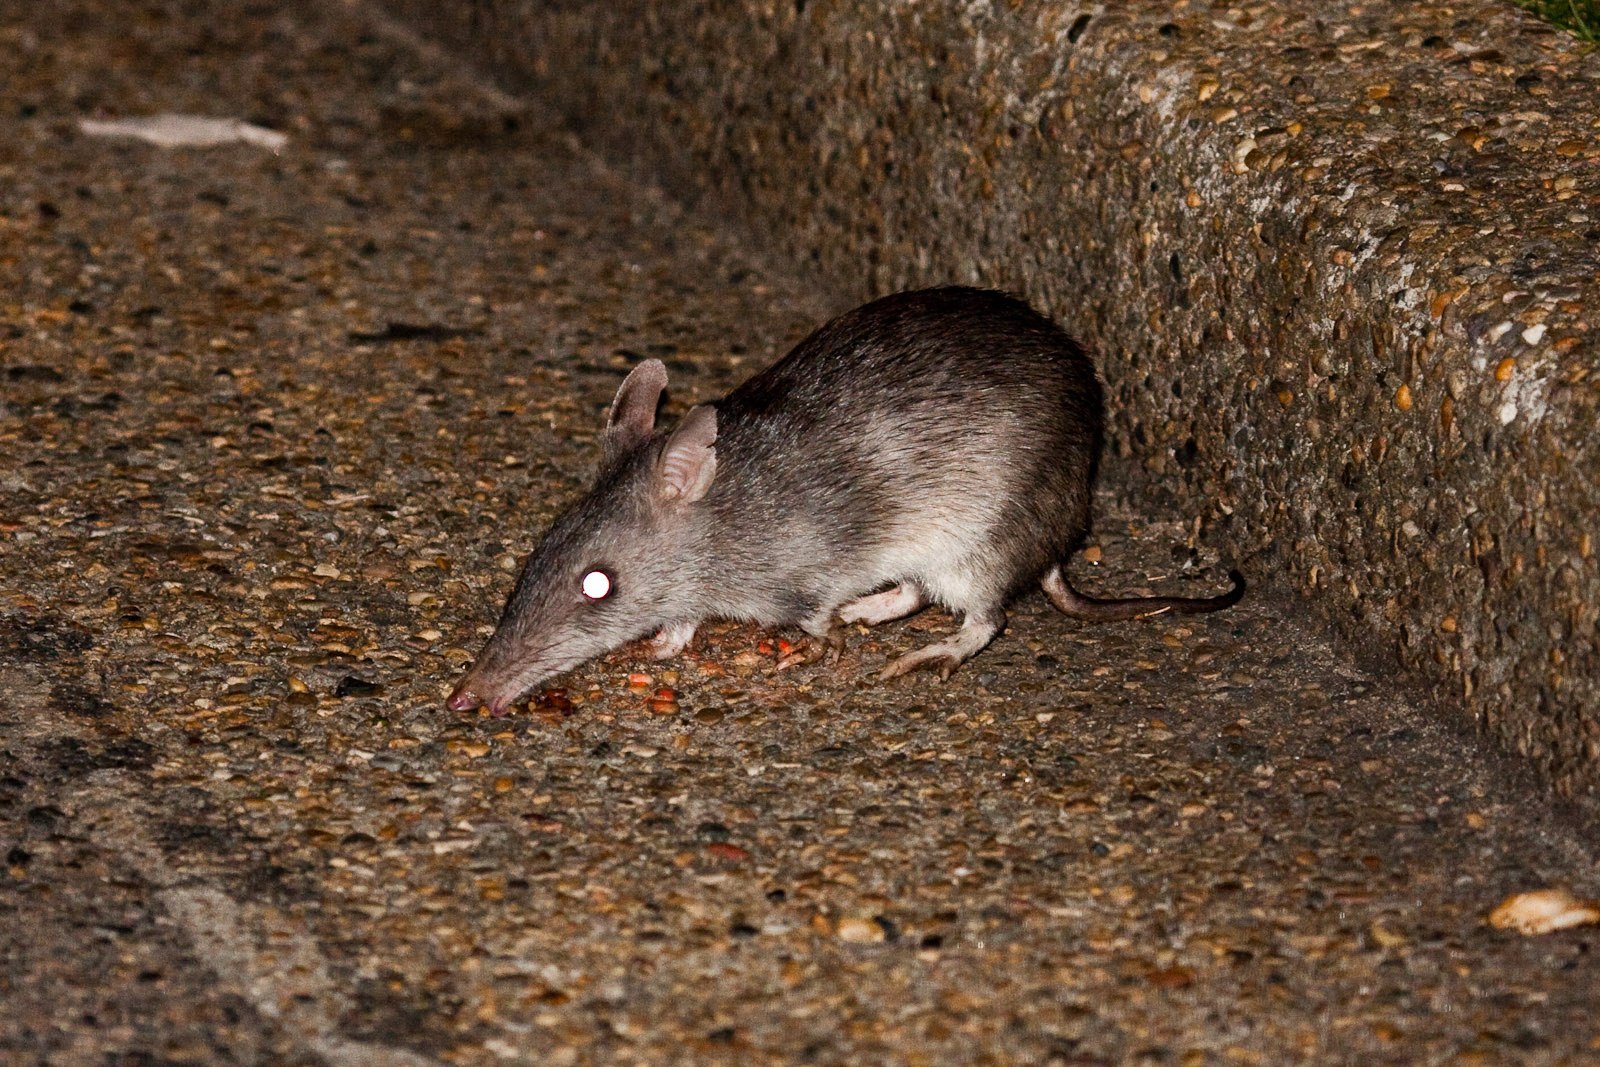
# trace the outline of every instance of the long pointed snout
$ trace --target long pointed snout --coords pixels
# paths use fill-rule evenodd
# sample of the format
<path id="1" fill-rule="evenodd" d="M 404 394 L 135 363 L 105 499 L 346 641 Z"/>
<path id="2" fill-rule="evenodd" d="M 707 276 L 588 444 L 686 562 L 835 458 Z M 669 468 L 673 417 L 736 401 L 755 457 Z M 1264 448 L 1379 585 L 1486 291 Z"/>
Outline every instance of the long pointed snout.
<path id="1" fill-rule="evenodd" d="M 463 676 L 446 700 L 446 707 L 453 712 L 465 712 L 486 706 L 491 715 L 498 717 L 504 715 L 508 706 L 518 694 L 495 690 L 493 686 L 486 684 L 475 667 Z"/>
<path id="2" fill-rule="evenodd" d="M 471 686 L 472 679 L 469 675 L 462 678 L 456 685 L 446 701 L 446 705 L 449 710 L 456 712 L 464 712 L 480 706 L 482 702 Z"/>
<path id="3" fill-rule="evenodd" d="M 445 704 L 452 712 L 467 712 L 483 706 L 493 715 L 502 715 L 540 684 L 580 663 L 605 647 L 571 639 L 531 642 L 515 630 L 501 629 L 492 636 L 446 698 Z"/>

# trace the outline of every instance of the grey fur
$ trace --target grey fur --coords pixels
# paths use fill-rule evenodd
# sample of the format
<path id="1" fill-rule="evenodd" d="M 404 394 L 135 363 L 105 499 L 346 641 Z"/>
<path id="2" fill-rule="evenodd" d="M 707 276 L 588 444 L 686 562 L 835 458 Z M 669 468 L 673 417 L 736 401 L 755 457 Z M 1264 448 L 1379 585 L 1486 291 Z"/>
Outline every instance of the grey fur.
<path id="1" fill-rule="evenodd" d="M 1087 353 L 1055 325 L 1016 298 L 992 291 L 953 287 L 902 293 L 867 304 L 826 323 L 778 362 L 709 408 L 695 408 L 670 435 L 654 429 L 654 411 L 667 377 L 659 361 L 641 362 L 620 388 L 608 422 L 603 465 L 594 489 L 559 518 L 525 564 L 496 632 L 449 700 L 458 711 L 484 703 L 497 712 L 539 682 L 631 640 L 658 632 L 655 651 L 674 655 L 706 618 L 742 619 L 771 627 L 798 624 L 815 637 L 827 637 L 837 615 L 873 623 L 934 601 L 962 616 L 961 632 L 890 664 L 885 677 L 928 666 L 946 676 L 1004 628 L 1007 600 L 1040 581 L 1058 608 L 1078 617 L 1104 620 L 1167 611 L 1212 611 L 1238 601 L 1243 581 L 1223 597 L 1096 600 L 1074 592 L 1060 568 L 1088 531 L 1091 488 L 1102 437 L 1102 391 Z M 583 575 L 598 568 L 613 580 L 611 595 L 592 603 L 579 591 Z"/>

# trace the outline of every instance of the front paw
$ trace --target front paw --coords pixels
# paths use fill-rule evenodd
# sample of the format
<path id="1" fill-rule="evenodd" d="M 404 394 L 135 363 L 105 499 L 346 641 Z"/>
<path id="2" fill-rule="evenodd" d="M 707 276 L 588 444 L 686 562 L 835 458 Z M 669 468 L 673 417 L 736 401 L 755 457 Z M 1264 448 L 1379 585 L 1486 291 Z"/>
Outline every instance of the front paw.
<path id="1" fill-rule="evenodd" d="M 649 657 L 658 660 L 670 659 L 680 654 L 693 638 L 697 628 L 697 623 L 680 623 L 663 627 L 657 634 L 644 643 L 644 650 Z"/>
<path id="2" fill-rule="evenodd" d="M 780 657 L 776 665 L 777 670 L 782 671 L 799 665 L 808 665 L 825 660 L 828 665 L 836 664 L 843 652 L 845 645 L 843 634 L 837 629 L 830 629 L 826 635 L 819 637 L 809 635 L 804 637 Z"/>

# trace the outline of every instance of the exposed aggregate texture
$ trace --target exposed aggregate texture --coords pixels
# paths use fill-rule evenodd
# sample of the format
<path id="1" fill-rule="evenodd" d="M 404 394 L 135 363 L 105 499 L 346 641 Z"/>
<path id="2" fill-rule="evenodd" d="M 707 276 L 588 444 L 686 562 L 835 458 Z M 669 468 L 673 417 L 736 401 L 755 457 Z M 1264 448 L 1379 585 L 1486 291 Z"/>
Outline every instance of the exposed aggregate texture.
<path id="1" fill-rule="evenodd" d="M 630 649 L 578 670 L 504 719 L 446 713 L 442 697 L 493 622 L 521 552 L 591 472 L 603 410 L 627 365 L 654 354 L 670 365 L 673 416 L 775 358 L 836 306 L 644 187 L 619 180 L 553 127 L 547 101 L 506 97 L 392 28 L 339 4 L 65 1 L 8 6 L 0 18 L 0 618 L 0 1062 L 24 1064 L 397 1064 L 1584 1064 L 1600 1058 L 1595 927 L 1528 938 L 1485 922 L 1510 894 L 1560 887 L 1600 897 L 1592 847 L 1501 765 L 1333 649 L 1295 601 L 1258 593 L 1225 614 L 1094 627 L 1067 622 L 1035 594 L 1016 605 L 1008 633 L 943 686 L 924 676 L 880 686 L 871 671 L 953 624 L 938 613 L 848 637 L 842 662 L 777 669 L 792 635 L 716 625 L 678 660 L 650 664 Z M 1097 593 L 1214 592 L 1229 562 L 1196 535 L 1183 499 L 1111 492 L 1075 579 Z M 78 122 L 167 112 L 241 119 L 290 136 L 278 155 L 253 144 L 180 150 L 85 136 Z"/>
<path id="2" fill-rule="evenodd" d="M 1592 796 L 1600 784 L 1600 581 L 1593 525 L 1600 510 L 1600 378 L 1592 310 L 1600 303 L 1600 54 L 1497 0 L 1442 5 L 1309 0 L 1269 3 L 875 3 L 847 0 L 631 3 L 479 1 L 447 9 L 413 0 L 384 0 L 436 35 L 455 34 L 464 56 L 530 83 L 605 155 L 730 218 L 849 298 L 949 279 L 1023 291 L 1099 347 L 1113 402 L 1112 430 L 1135 500 L 1164 492 L 1254 573 L 1301 594 L 1319 617 L 1428 684 L 1438 702 L 1524 757 L 1560 794 Z"/>

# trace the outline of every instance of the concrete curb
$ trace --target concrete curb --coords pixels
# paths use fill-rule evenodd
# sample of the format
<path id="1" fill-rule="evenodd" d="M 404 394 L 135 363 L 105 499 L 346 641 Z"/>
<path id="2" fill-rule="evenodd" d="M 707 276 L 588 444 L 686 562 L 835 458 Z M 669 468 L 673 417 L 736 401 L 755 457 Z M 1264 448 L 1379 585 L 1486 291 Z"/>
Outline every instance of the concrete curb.
<path id="1" fill-rule="evenodd" d="M 1531 764 L 1561 795 L 1593 794 L 1600 786 L 1600 579 L 1591 527 L 1600 509 L 1600 453 L 1591 442 L 1600 402 L 1599 350 L 1589 320 L 1600 290 L 1600 131 L 1592 124 L 1600 57 L 1504 5 L 1474 1 L 1437 9 L 1296 2 L 1223 11 L 1200 5 L 756 3 L 479 3 L 449 11 L 413 0 L 385 0 L 386 7 L 561 109 L 594 148 L 692 202 L 738 220 L 780 254 L 809 263 L 846 298 L 953 279 L 1021 290 L 1098 347 L 1113 406 L 1111 481 L 1205 525 L 1254 576 L 1293 590 L 1344 633 L 1384 651 Z"/>

